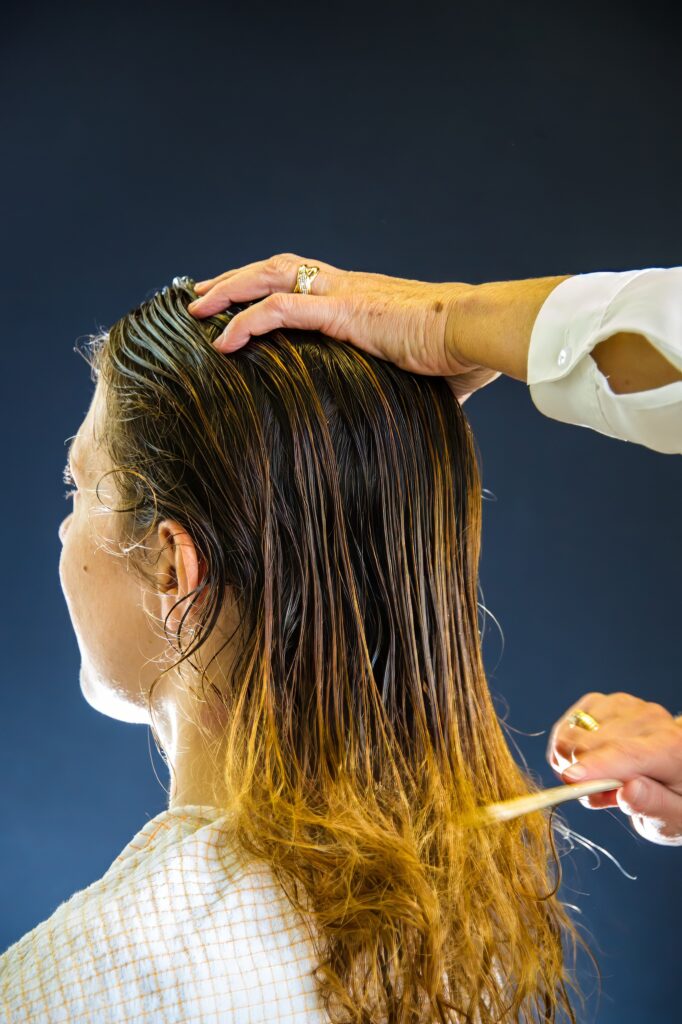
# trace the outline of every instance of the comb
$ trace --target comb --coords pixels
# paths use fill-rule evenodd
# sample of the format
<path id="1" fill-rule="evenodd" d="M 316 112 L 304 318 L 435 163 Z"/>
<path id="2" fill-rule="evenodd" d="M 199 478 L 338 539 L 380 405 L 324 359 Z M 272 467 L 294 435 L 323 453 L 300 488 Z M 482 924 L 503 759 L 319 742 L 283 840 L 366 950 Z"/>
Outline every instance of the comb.
<path id="1" fill-rule="evenodd" d="M 565 784 L 478 808 L 473 818 L 482 821 L 498 821 L 509 820 L 541 809 L 586 796 L 617 789 L 625 784 L 617 779 L 595 779 L 579 783 Z"/>

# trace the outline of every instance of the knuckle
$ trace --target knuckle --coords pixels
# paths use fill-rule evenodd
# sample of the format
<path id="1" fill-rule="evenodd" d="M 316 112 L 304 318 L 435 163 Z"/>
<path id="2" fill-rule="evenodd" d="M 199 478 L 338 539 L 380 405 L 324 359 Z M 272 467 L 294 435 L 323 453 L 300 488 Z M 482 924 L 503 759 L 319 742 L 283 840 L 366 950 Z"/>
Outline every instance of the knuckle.
<path id="1" fill-rule="evenodd" d="M 640 702 L 640 699 L 629 693 L 621 691 L 611 693 L 609 696 L 613 699 L 623 703 L 633 704 Z"/>
<path id="2" fill-rule="evenodd" d="M 672 721 L 672 718 L 669 711 L 662 705 L 656 702 L 647 702 L 647 712 L 653 716 L 659 718 L 663 717 Z"/>
<path id="3" fill-rule="evenodd" d="M 273 269 L 278 273 L 287 273 L 291 271 L 292 264 L 297 260 L 297 257 L 291 253 L 285 252 L 276 254 L 270 258 L 270 262 Z"/>

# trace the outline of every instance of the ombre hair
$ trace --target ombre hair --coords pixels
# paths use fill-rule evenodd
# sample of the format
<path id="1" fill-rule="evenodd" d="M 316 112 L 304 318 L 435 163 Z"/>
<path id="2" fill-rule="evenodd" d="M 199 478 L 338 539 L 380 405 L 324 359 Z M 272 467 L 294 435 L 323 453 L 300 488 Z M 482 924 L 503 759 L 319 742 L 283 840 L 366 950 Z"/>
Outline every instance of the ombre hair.
<path id="1" fill-rule="evenodd" d="M 133 570 L 148 571 L 144 539 L 166 516 L 182 523 L 196 544 L 205 571 L 187 606 L 198 624 L 185 651 L 177 631 L 178 663 L 195 655 L 213 632 L 228 599 L 236 604 L 240 627 L 224 691 L 213 694 L 225 712 L 219 763 L 234 840 L 247 856 L 267 862 L 314 941 L 317 983 L 332 1021 L 359 1024 L 576 1020 L 568 989 L 585 1001 L 572 975 L 579 943 L 597 964 L 557 892 L 562 878 L 549 811 L 476 829 L 464 823 L 473 808 L 538 790 L 532 778 L 513 758 L 492 701 L 483 665 L 477 603 L 481 526 L 481 486 L 475 442 L 467 418 L 443 378 L 413 374 L 317 332 L 283 329 L 255 338 L 234 354 L 222 354 L 211 344 L 242 304 L 200 321 L 186 311 L 195 294 L 191 278 L 180 277 L 91 339 L 86 355 L 104 392 L 102 443 L 109 452 L 121 497 L 121 540 L 132 546 Z"/>

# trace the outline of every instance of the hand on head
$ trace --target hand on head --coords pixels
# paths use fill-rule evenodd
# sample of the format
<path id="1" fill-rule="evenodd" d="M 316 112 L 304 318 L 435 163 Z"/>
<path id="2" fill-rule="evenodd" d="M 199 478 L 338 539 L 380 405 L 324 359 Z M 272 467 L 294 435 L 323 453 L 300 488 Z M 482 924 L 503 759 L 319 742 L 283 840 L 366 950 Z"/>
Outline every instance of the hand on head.
<path id="1" fill-rule="evenodd" d="M 339 341 L 348 341 L 361 349 L 411 372 L 445 377 L 460 405 L 475 391 L 502 375 L 469 359 L 462 348 L 457 328 L 460 305 L 475 286 L 463 283 L 432 283 L 360 271 L 347 271 L 323 262 L 285 253 L 228 271 L 194 286 L 201 297 L 189 305 L 189 312 L 199 317 L 212 315 L 229 307 L 233 302 L 255 302 L 236 316 L 215 344 L 221 351 L 234 352 L 247 343 L 250 338 L 282 327 L 317 330 Z M 308 295 L 294 292 L 299 267 L 304 264 L 319 268 Z"/>

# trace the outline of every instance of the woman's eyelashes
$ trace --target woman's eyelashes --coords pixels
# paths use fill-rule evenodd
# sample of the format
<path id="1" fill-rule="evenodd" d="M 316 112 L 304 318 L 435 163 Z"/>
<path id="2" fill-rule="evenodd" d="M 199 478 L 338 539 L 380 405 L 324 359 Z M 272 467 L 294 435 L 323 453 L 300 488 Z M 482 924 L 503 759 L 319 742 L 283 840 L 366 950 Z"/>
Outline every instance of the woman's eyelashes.
<path id="1" fill-rule="evenodd" d="M 77 493 L 77 487 L 69 466 L 68 462 L 63 471 L 62 478 L 63 476 L 63 483 L 75 485 L 64 493 L 64 497 L 67 501 Z"/>

